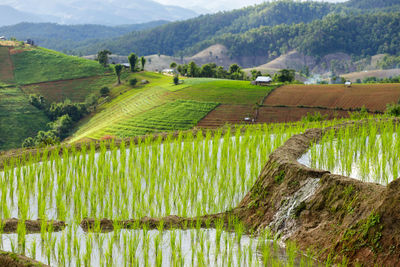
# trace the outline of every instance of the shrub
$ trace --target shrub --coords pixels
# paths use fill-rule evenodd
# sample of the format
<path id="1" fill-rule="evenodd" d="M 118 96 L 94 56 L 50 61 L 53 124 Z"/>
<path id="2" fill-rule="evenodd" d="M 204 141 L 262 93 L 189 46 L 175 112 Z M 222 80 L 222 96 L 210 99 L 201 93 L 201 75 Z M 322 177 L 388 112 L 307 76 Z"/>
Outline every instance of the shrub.
<path id="1" fill-rule="evenodd" d="M 62 139 L 68 136 L 68 134 L 73 125 L 73 122 L 71 118 L 68 114 L 67 114 L 60 117 L 55 121 L 48 124 L 55 134 Z"/>
<path id="2" fill-rule="evenodd" d="M 132 86 L 135 86 L 137 84 L 138 80 L 135 78 L 133 78 L 129 80 L 129 84 Z"/>
<path id="3" fill-rule="evenodd" d="M 107 87 L 104 87 L 100 89 L 100 93 L 102 97 L 105 97 L 109 95 L 110 91 L 111 90 Z"/>
<path id="4" fill-rule="evenodd" d="M 35 94 L 31 94 L 30 96 L 29 94 L 29 103 L 37 108 L 42 110 L 46 108 L 46 105 L 44 97 L 40 95 Z"/>
<path id="5" fill-rule="evenodd" d="M 390 116 L 394 116 L 399 117 L 400 115 L 400 104 L 388 104 L 386 109 L 385 114 L 386 114 Z"/>
<path id="6" fill-rule="evenodd" d="M 326 119 L 327 119 L 328 115 L 323 115 L 319 112 L 315 112 L 314 114 L 307 113 L 307 115 L 303 117 L 302 118 L 302 122 L 315 122 L 322 121 Z"/>
<path id="7" fill-rule="evenodd" d="M 178 76 L 174 76 L 173 81 L 175 85 L 178 85 L 179 83 L 179 77 Z"/>
<path id="8" fill-rule="evenodd" d="M 349 112 L 349 118 L 353 120 L 360 120 L 368 117 L 369 115 L 368 111 L 365 107 L 364 105 L 359 111 L 351 112 Z"/>

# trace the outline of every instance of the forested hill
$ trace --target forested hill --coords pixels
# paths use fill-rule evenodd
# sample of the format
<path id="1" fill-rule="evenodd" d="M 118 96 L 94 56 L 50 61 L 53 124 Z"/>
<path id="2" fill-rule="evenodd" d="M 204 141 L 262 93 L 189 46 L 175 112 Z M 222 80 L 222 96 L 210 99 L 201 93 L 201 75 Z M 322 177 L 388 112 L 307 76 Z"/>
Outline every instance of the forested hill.
<path id="1" fill-rule="evenodd" d="M 118 39 L 83 47 L 76 50 L 86 54 L 92 54 L 103 48 L 110 49 L 113 53 L 126 55 L 133 51 L 145 55 L 158 53 L 168 55 L 178 54 L 183 50 L 189 48 L 198 43 L 226 33 L 243 33 L 251 29 L 263 26 L 272 26 L 281 24 L 306 23 L 322 18 L 331 12 L 335 11 L 340 12 L 344 7 L 328 3 L 314 2 L 296 2 L 289 0 L 283 0 L 254 6 L 228 12 L 220 12 L 216 14 L 208 15 L 203 15 L 196 18 L 180 22 L 176 22 L 161 26 L 150 30 L 130 33 Z"/>
<path id="2" fill-rule="evenodd" d="M 272 58 L 288 52 L 289 50 L 296 49 L 308 55 L 319 56 L 323 56 L 330 53 L 342 52 L 361 57 L 375 54 L 386 53 L 394 55 L 400 53 L 400 12 L 395 13 L 387 13 L 352 15 L 340 15 L 334 14 L 326 16 L 324 19 L 314 21 L 308 24 L 285 25 L 284 24 L 273 27 L 266 26 L 251 30 L 241 34 L 225 34 L 203 42 L 196 45 L 186 50 L 187 53 L 195 52 L 215 43 L 223 44 L 227 47 L 232 56 L 238 57 L 247 56 L 268 55 Z"/>
<path id="3" fill-rule="evenodd" d="M 380 52 L 397 52 L 398 26 L 398 14 L 386 12 L 400 11 L 399 0 L 354 0 L 344 3 L 336 4 L 320 2 L 303 2 L 288 0 L 281 0 L 232 11 L 202 16 L 189 20 L 167 24 L 150 30 L 130 33 L 117 39 L 101 42 L 84 47 L 77 48 L 74 53 L 93 54 L 102 49 L 106 48 L 117 54 L 126 55 L 133 51 L 143 55 L 157 54 L 174 55 L 192 55 L 213 44 L 220 43 L 228 47 L 232 57 L 265 55 L 265 52 L 274 57 L 294 48 L 317 56 L 332 52 L 340 51 L 356 55 L 369 55 Z"/>
<path id="4" fill-rule="evenodd" d="M 105 39 L 115 38 L 134 31 L 146 30 L 169 23 L 167 21 L 156 21 L 147 23 L 118 26 L 108 26 L 88 24 L 89 25 L 62 25 L 54 23 L 21 23 L 14 25 L 0 27 L 0 36 L 14 37 L 20 40 L 32 39 L 39 45 L 51 49 L 66 52 L 78 46 L 83 46 L 98 42 Z"/>

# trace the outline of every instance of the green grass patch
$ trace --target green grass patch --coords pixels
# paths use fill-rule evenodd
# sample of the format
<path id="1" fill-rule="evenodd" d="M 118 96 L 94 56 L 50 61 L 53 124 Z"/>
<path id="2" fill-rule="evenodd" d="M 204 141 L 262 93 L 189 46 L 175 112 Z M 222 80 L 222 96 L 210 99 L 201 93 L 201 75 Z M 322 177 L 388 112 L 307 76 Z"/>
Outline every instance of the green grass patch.
<path id="1" fill-rule="evenodd" d="M 183 84 L 178 86 L 185 86 L 183 89 L 177 90 L 176 89 L 172 97 L 176 99 L 183 99 L 210 102 L 217 101 L 223 104 L 251 104 L 260 103 L 266 94 L 274 88 L 273 86 L 263 87 L 253 85 L 248 81 L 243 81 L 225 80 L 215 79 L 197 78 L 195 79 L 185 79 Z"/>
<path id="2" fill-rule="evenodd" d="M 24 139 L 28 137 L 33 136 L 40 130 L 45 130 L 49 121 L 46 115 L 41 111 L 29 104 L 28 98 L 19 88 L 13 87 L 7 88 L 0 88 L 0 150 L 2 150 L 20 147 Z"/>
<path id="3" fill-rule="evenodd" d="M 178 100 L 173 102 L 167 103 L 130 119 L 131 120 L 124 121 L 118 124 L 114 127 L 114 130 L 109 133 L 119 137 L 129 137 L 138 135 L 142 135 L 150 133 L 175 131 L 176 130 L 187 130 L 192 128 L 211 111 L 217 107 L 219 103 L 205 102 L 201 102 L 185 100 Z"/>
<path id="4" fill-rule="evenodd" d="M 28 50 L 12 55 L 12 59 L 14 64 L 14 68 L 15 80 L 20 84 L 28 84 L 51 81 L 80 78 L 101 75 L 110 70 L 110 68 L 104 68 L 97 62 L 77 57 L 69 56 L 50 50 L 42 48 L 36 48 L 38 49 Z"/>

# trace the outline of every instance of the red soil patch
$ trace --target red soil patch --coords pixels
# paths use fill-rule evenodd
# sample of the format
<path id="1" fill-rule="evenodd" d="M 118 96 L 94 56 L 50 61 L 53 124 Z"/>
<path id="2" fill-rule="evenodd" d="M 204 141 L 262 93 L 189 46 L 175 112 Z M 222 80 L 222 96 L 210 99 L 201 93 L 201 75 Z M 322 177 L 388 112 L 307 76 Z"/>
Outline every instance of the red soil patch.
<path id="1" fill-rule="evenodd" d="M 22 89 L 26 94 L 40 94 L 44 96 L 48 101 L 53 102 L 59 102 L 63 101 L 68 98 L 72 101 L 84 101 L 87 95 L 94 91 L 92 84 L 96 82 L 96 80 L 100 78 L 99 76 L 94 76 L 96 77 L 78 78 L 80 79 L 62 80 L 49 82 L 45 82 L 23 86 Z M 100 89 L 99 87 L 95 89 Z"/>
<path id="2" fill-rule="evenodd" d="M 289 85 L 278 88 L 268 96 L 264 103 L 266 105 L 304 106 L 336 108 L 337 107 L 346 109 L 357 108 L 364 106 L 371 111 L 384 111 L 387 104 L 397 102 L 400 97 L 400 84 L 367 84 L 363 85 L 352 85 L 349 89 L 343 85 Z"/>
<path id="3" fill-rule="evenodd" d="M 26 51 L 30 51 L 33 49 L 22 49 L 10 48 L 10 55 L 13 55 L 25 52 Z"/>
<path id="4" fill-rule="evenodd" d="M 319 112 L 323 115 L 328 115 L 328 119 L 347 117 L 348 113 L 347 111 L 337 110 L 331 110 L 315 108 L 282 107 L 260 107 L 256 123 L 263 123 L 292 122 L 301 120 L 301 118 L 309 113 L 314 114 L 315 112 Z M 244 118 L 247 116 L 254 116 L 255 114 L 251 106 L 243 105 L 220 105 L 199 122 L 197 126 L 209 128 L 218 127 L 222 126 L 227 123 L 232 124 L 236 124 L 245 123 Z"/>

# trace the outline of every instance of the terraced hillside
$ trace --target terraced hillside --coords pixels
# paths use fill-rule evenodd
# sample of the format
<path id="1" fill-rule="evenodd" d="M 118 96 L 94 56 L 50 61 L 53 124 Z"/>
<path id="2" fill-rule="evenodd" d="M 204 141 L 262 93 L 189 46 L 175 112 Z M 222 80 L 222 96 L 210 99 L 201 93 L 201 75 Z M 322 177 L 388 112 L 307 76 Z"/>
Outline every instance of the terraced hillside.
<path id="1" fill-rule="evenodd" d="M 260 103 L 272 87 L 260 87 L 251 85 L 248 81 L 223 80 L 202 78 L 184 79 L 180 85 L 173 85 L 171 77 L 159 74 L 146 72 L 131 75 L 128 79 L 135 77 L 138 81 L 145 79 L 151 83 L 145 85 L 141 85 L 133 89 L 126 85 L 112 89 L 116 92 L 121 92 L 115 98 L 101 106 L 93 116 L 81 122 L 74 135 L 70 139 L 70 143 L 88 138 L 93 139 L 100 139 L 107 136 L 126 137 L 150 133 L 177 130 L 189 129 L 194 126 L 220 103 L 227 104 L 234 104 L 241 103 L 251 108 L 256 103 Z"/>
<path id="2" fill-rule="evenodd" d="M 109 74 L 111 68 L 104 68 L 95 62 L 65 55 L 52 51 L 23 44 L 19 42 L 0 41 L 0 150 L 20 147 L 25 138 L 35 136 L 39 130 L 47 130 L 47 124 L 49 120 L 43 111 L 36 108 L 29 103 L 29 94 L 40 94 L 50 103 L 63 101 L 68 98 L 74 101 L 83 101 L 90 93 L 99 91 L 102 86 L 115 84 L 115 77 Z"/>

